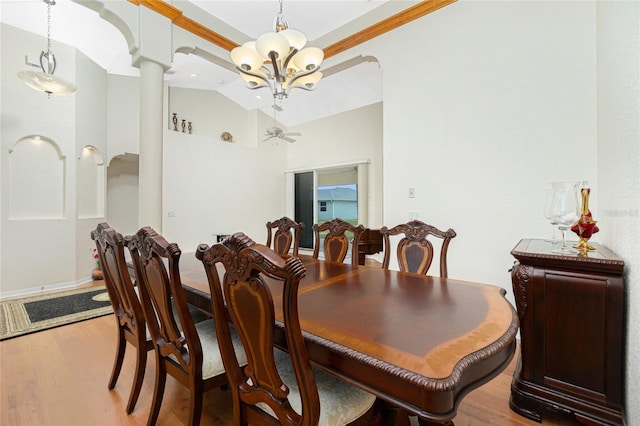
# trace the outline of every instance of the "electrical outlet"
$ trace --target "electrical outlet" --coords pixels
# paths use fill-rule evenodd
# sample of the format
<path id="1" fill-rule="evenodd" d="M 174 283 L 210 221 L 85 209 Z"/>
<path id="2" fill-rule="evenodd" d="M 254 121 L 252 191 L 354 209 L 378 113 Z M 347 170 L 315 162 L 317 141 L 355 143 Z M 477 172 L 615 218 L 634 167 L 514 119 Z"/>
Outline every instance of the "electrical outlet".
<path id="1" fill-rule="evenodd" d="M 409 220 L 415 220 L 419 219 L 419 211 L 411 210 L 408 212 L 408 216 Z"/>
<path id="2" fill-rule="evenodd" d="M 408 197 L 411 198 L 415 198 L 415 188 L 411 187 L 409 187 L 408 190 Z"/>
<path id="3" fill-rule="evenodd" d="M 168 211 L 167 213 L 167 217 L 175 217 L 175 211 Z"/>

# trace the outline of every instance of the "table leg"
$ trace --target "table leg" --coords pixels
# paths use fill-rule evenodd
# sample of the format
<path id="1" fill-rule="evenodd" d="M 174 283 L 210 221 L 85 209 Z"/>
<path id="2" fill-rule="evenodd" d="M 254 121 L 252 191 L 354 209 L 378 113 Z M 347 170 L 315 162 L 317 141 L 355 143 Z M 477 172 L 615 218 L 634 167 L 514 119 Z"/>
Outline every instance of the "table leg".
<path id="1" fill-rule="evenodd" d="M 380 405 L 381 422 L 381 426 L 409 426 L 408 412 L 407 411 L 396 406 L 383 400 L 379 399 L 378 402 Z"/>

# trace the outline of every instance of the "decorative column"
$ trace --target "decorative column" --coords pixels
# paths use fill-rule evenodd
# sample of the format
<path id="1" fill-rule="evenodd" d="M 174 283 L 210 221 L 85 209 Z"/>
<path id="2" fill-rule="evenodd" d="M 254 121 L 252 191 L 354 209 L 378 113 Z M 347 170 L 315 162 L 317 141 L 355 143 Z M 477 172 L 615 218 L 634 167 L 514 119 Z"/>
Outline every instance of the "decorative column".
<path id="1" fill-rule="evenodd" d="M 152 226 L 158 233 L 162 233 L 162 187 L 163 165 L 163 81 L 164 70 L 163 66 L 153 61 L 144 60 L 139 63 L 140 73 L 140 145 L 139 168 L 138 226 Z"/>
<path id="2" fill-rule="evenodd" d="M 163 121 L 164 71 L 170 68 L 172 60 L 172 21 L 142 5 L 137 8 L 138 28 L 138 43 L 132 57 L 132 64 L 140 69 L 140 143 L 138 209 L 138 226 L 152 226 L 158 233 L 162 233 L 163 155 Z"/>

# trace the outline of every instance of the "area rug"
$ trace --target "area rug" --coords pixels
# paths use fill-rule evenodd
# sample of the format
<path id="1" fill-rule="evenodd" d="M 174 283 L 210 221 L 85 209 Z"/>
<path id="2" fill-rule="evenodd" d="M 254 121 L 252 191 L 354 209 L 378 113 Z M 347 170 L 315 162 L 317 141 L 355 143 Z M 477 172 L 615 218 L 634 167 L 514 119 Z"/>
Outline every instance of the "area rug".
<path id="1" fill-rule="evenodd" d="M 28 297 L 0 302 L 0 340 L 2 340 L 77 322 L 109 314 L 113 312 L 106 288 L 102 286 L 94 286 L 84 288 Z"/>

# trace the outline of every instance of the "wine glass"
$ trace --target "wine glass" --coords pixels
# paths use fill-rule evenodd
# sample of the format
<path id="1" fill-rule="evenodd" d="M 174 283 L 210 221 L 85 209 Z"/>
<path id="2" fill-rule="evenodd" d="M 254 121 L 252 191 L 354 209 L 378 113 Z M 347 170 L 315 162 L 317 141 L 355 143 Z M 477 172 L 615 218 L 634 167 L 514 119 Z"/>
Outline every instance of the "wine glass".
<path id="1" fill-rule="evenodd" d="M 543 213 L 544 217 L 551 223 L 553 229 L 551 239 L 545 239 L 546 242 L 556 243 L 560 241 L 557 237 L 556 233 L 557 223 L 552 218 L 551 211 L 551 207 L 553 196 L 553 190 L 549 189 L 544 190 L 545 194 L 545 200 L 544 204 Z"/>
<path id="2" fill-rule="evenodd" d="M 575 253 L 576 251 L 566 245 L 566 231 L 578 220 L 578 194 L 577 192 L 580 182 L 552 182 L 553 193 L 550 208 L 550 220 L 556 223 L 558 228 L 561 232 L 562 236 L 562 246 L 551 251 L 555 253 Z"/>

